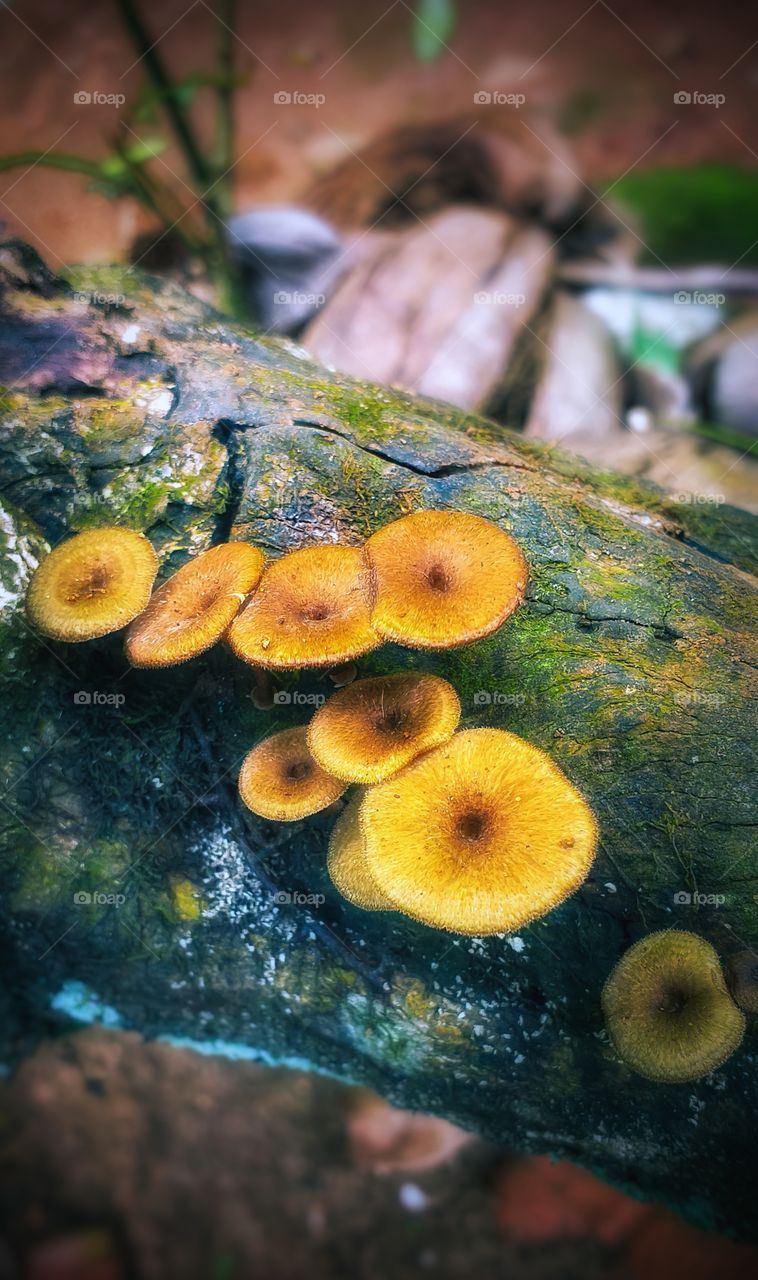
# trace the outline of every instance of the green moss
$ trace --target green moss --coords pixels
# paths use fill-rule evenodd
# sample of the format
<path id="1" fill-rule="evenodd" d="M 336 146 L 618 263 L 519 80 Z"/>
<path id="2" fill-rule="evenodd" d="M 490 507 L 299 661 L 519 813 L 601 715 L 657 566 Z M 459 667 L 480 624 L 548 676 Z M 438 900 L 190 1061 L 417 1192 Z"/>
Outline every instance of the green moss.
<path id="1" fill-rule="evenodd" d="M 717 261 L 728 265 L 739 260 L 742 266 L 758 265 L 758 248 L 753 244 L 755 225 L 758 220 L 758 175 L 749 169 L 717 164 L 692 167 L 663 167 L 655 169 L 637 169 L 612 184 L 613 199 L 634 213 L 640 222 L 641 237 L 644 243 L 643 260 L 659 266 L 661 260 L 673 266 Z"/>

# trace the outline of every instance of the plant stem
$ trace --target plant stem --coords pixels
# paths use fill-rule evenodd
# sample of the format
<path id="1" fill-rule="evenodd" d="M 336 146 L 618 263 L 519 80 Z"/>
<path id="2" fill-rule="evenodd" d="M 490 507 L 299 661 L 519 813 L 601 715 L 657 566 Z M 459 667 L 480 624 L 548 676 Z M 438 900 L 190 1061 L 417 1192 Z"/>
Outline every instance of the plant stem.
<path id="1" fill-rule="evenodd" d="M 31 150 L 10 155 L 0 156 L 0 171 L 5 171 L 13 168 L 34 165 L 83 174 L 94 179 L 102 179 L 103 175 L 100 163 L 72 154 L 50 151 L 44 153 Z"/>
<path id="2" fill-rule="evenodd" d="M 182 106 L 174 84 L 132 0 L 118 0 L 119 7 L 136 49 L 160 96 L 179 143 L 184 153 L 190 173 L 201 197 L 212 181 L 212 175 Z"/>
<path id="3" fill-rule="evenodd" d="M 218 16 L 220 28 L 218 55 L 219 80 L 217 94 L 217 168 L 220 176 L 219 185 L 219 212 L 225 220 L 232 213 L 232 191 L 231 172 L 234 162 L 234 138 L 235 132 L 234 109 L 234 50 L 236 7 L 236 0 L 219 0 L 219 11 Z"/>

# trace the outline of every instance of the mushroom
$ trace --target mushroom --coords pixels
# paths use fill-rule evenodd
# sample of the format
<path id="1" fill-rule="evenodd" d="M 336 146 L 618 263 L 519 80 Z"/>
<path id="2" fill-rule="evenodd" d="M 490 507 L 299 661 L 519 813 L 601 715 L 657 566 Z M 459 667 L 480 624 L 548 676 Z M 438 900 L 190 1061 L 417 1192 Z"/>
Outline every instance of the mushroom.
<path id="1" fill-rule="evenodd" d="M 499 628 L 521 603 L 527 580 L 527 564 L 517 543 L 493 523 L 481 517 L 458 511 L 430 510 L 410 514 L 384 527 L 368 539 L 364 549 L 372 570 L 373 604 L 372 622 L 382 637 L 414 648 L 429 649 L 458 647 L 487 635 Z"/>
<path id="2" fill-rule="evenodd" d="M 542 751 L 513 734 L 498 729 L 474 729 L 457 733 L 450 741 L 420 757 L 395 776 L 368 791 L 360 811 L 368 867 L 378 886 L 402 911 L 434 927 L 475 935 L 511 931 L 554 908 L 580 885 L 588 873 L 596 847 L 596 823 L 590 808 L 564 775 Z"/>
<path id="3" fill-rule="evenodd" d="M 330 667 L 345 662 L 378 646 L 381 641 L 371 626 L 367 570 L 361 551 L 352 547 L 331 545 L 306 548 L 288 554 L 271 564 L 264 574 L 256 595 L 230 626 L 228 638 L 234 652 L 246 662 L 272 669 L 293 669 L 309 667 Z"/>
<path id="4" fill-rule="evenodd" d="M 31 579 L 26 601 L 27 612 L 32 625 L 43 634 L 58 640 L 79 642 L 102 636 L 122 628 L 146 607 L 158 567 L 158 560 L 152 545 L 142 533 L 121 527 L 106 527 L 84 531 L 58 545 L 40 564 Z"/>
<path id="5" fill-rule="evenodd" d="M 242 800 L 251 811 L 264 818 L 277 821 L 296 821 L 326 808 L 341 796 L 346 788 L 344 783 L 323 771 L 315 761 L 307 746 L 305 727 L 296 727 L 279 732 L 264 740 L 250 751 L 243 762 L 239 777 L 239 789 Z"/>
<path id="6" fill-rule="evenodd" d="M 186 563 L 154 592 L 146 609 L 129 627 L 125 643 L 127 657 L 134 667 L 165 667 L 184 662 L 208 649 L 220 639 L 239 610 L 246 596 L 258 585 L 263 569 L 264 555 L 257 547 L 241 542 L 232 542 L 212 547 Z"/>
<path id="7" fill-rule="evenodd" d="M 621 958 L 606 981 L 601 998 L 607 1031 L 617 1054 L 632 1070 L 651 1080 L 673 1083 L 685 1082 L 703 1076 L 723 1064 L 740 1043 L 744 1032 L 744 1017 L 730 997 L 718 957 L 713 947 L 703 938 L 686 931 L 666 930 L 649 934 L 630 948 Z"/>
<path id="8" fill-rule="evenodd" d="M 330 838 L 327 861 L 327 869 L 334 885 L 349 902 L 362 909 L 370 911 L 395 910 L 394 905 L 379 888 L 370 872 L 365 855 L 365 846 L 360 826 L 359 811 L 364 794 L 358 793 L 349 802 L 337 821 Z"/>
<path id="9" fill-rule="evenodd" d="M 322 768 L 347 781 L 370 784 L 385 780 L 422 753 L 448 740 L 454 732 L 460 718 L 460 704 L 456 692 L 446 680 L 433 675 L 412 672 L 363 679 L 338 691 L 316 713 L 307 732 L 311 751 Z"/>
<path id="10" fill-rule="evenodd" d="M 740 1008 L 751 1013 L 758 1013 L 758 954 L 753 950 L 743 950 L 731 956 L 725 966 L 727 984 L 734 1000 Z"/>

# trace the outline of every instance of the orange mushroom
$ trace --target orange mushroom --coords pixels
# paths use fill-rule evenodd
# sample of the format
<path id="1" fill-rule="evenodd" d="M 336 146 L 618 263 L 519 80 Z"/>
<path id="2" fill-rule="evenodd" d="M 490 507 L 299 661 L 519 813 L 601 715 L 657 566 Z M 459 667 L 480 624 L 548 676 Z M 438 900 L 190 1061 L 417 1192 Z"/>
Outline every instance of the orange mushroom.
<path id="1" fill-rule="evenodd" d="M 164 667 L 184 662 L 208 649 L 220 639 L 240 609 L 245 598 L 258 584 L 263 570 L 264 556 L 260 550 L 248 543 L 232 542 L 212 547 L 189 561 L 155 591 L 145 611 L 128 628 L 125 645 L 128 659 L 134 667 Z"/>
<path id="2" fill-rule="evenodd" d="M 359 812 L 363 796 L 360 792 L 351 799 L 335 824 L 330 840 L 327 861 L 327 869 L 334 885 L 348 901 L 364 910 L 375 911 L 395 910 L 394 904 L 381 892 L 369 870 L 365 854 L 365 845 L 360 825 Z"/>
<path id="3" fill-rule="evenodd" d="M 152 546 L 144 535 L 133 530 L 119 527 L 105 527 L 82 532 L 57 546 L 40 564 L 31 579 L 26 602 L 27 613 L 32 624 L 42 634 L 61 641 L 80 642 L 102 636 L 122 628 L 146 607 L 158 567 L 158 559 Z"/>
<path id="4" fill-rule="evenodd" d="M 227 639 L 237 656 L 252 664 L 272 669 L 293 669 L 311 667 L 330 667 L 345 662 L 378 646 L 381 641 L 371 626 L 367 570 L 360 550 L 351 547 L 332 545 L 310 547 L 290 553 L 271 564 L 264 574 L 256 594 L 230 627 Z"/>
<path id="5" fill-rule="evenodd" d="M 373 625 L 382 637 L 411 647 L 425 649 L 458 647 L 487 635 L 499 628 L 521 603 L 527 582 L 527 565 L 518 544 L 491 521 L 463 512 L 429 509 L 398 519 L 369 537 L 364 550 L 372 569 Z"/>
<path id="6" fill-rule="evenodd" d="M 337 691 L 316 713 L 309 727 L 308 740 L 312 753 L 324 769 L 348 781 L 369 784 L 383 781 L 423 752 L 441 744 L 452 736 L 460 718 L 460 703 L 453 687 L 439 676 L 412 672 L 363 679 Z"/>
<path id="7" fill-rule="evenodd" d="M 264 740 L 250 751 L 243 762 L 239 777 L 239 789 L 242 800 L 250 810 L 261 817 L 282 822 L 299 820 L 326 808 L 341 796 L 346 788 L 344 783 L 323 771 L 308 750 L 305 727 L 297 727 L 279 732 Z"/>

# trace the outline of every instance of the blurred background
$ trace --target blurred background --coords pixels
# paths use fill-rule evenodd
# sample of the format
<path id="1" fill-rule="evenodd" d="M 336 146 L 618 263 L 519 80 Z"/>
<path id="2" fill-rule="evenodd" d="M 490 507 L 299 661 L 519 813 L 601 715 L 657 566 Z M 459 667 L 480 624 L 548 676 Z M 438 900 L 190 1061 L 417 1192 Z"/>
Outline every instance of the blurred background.
<path id="1" fill-rule="evenodd" d="M 59 273 L 74 263 L 115 263 L 166 274 L 267 332 L 292 336 L 319 359 L 347 372 L 447 400 L 601 463 L 652 480 L 680 501 L 758 509 L 758 135 L 758 25 L 753 5 L 542 0 L 511 7 L 498 0 L 328 0 L 323 4 L 104 0 L 18 1 L 0 4 L 0 215 L 5 237 L 24 239 Z M 295 1071 L 209 1058 L 98 1027 L 77 1032 L 64 1020 L 0 1088 L 0 1276 L 66 1280 L 358 1277 L 654 1277 L 685 1269 L 691 1280 L 754 1274 L 758 1252 L 686 1228 L 657 1206 L 637 1204 L 573 1167 L 494 1149 L 440 1121 L 398 1112 L 371 1094 Z"/>

